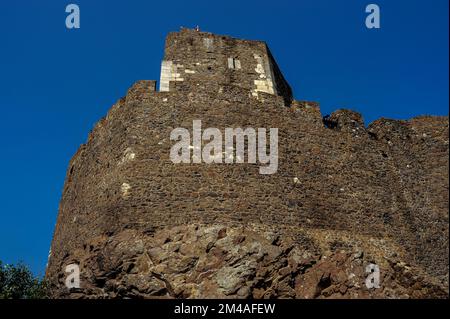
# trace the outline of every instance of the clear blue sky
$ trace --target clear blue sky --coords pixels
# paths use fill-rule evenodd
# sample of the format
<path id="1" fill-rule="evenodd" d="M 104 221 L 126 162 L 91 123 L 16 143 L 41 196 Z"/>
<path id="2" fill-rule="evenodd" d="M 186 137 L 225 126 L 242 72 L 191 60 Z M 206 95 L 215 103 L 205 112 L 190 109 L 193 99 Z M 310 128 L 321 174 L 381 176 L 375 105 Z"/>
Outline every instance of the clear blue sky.
<path id="1" fill-rule="evenodd" d="M 367 124 L 380 117 L 405 119 L 424 114 L 448 115 L 448 0 L 348 0 L 244 1 L 240 0 L 148 1 L 75 0 L 65 1 L 0 1 L 0 131 L 2 139 L 0 151 L 0 259 L 9 263 L 24 260 L 36 274 L 43 274 L 56 218 L 67 165 L 80 144 L 84 143 L 91 128 L 137 79 L 158 79 L 165 37 L 169 31 L 178 31 L 180 26 L 193 27 L 198 24 L 203 30 L 242 38 L 266 40 L 294 91 L 296 99 L 319 101 L 324 115 L 344 106 L 362 112 Z M 81 29 L 68 31 L 65 26 L 65 6 L 70 3 L 79 4 L 81 11 Z M 365 5 L 375 3 L 381 7 L 381 30 L 365 29 Z"/>

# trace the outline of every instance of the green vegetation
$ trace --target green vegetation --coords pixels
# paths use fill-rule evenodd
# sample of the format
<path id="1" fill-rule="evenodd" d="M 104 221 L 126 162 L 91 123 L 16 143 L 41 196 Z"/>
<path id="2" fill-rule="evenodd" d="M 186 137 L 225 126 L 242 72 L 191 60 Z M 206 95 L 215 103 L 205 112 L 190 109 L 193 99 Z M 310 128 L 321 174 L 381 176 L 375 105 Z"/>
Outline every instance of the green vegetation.
<path id="1" fill-rule="evenodd" d="M 27 266 L 21 263 L 15 265 L 3 264 L 0 260 L 0 299 L 41 299 L 47 297 L 47 289 L 44 280 L 34 276 Z"/>

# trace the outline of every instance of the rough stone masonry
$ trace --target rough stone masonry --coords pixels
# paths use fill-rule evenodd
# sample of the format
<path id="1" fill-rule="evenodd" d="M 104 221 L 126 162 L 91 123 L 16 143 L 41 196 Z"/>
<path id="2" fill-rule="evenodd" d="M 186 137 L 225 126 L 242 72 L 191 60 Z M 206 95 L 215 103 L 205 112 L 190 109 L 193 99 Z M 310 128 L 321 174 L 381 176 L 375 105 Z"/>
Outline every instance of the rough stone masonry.
<path id="1" fill-rule="evenodd" d="M 156 92 L 156 81 L 137 81 L 96 126 L 72 159 L 68 168 L 46 274 L 55 297 L 70 298 L 430 298 L 448 298 L 448 204 L 449 117 L 422 116 L 405 121 L 380 119 L 365 127 L 360 114 L 347 110 L 338 110 L 324 120 L 317 103 L 294 100 L 289 86 L 264 42 L 242 40 L 187 29 L 168 35 L 161 69 L 160 90 Z M 259 175 L 258 164 L 174 164 L 169 158 L 171 145 L 170 132 L 177 127 L 190 127 L 194 120 L 202 120 L 204 127 L 279 128 L 279 163 L 277 174 Z M 69 290 L 65 285 L 65 267 L 70 264 L 80 265 L 81 288 Z M 365 284 L 366 266 L 374 263 L 380 267 L 380 289 L 369 289 Z"/>

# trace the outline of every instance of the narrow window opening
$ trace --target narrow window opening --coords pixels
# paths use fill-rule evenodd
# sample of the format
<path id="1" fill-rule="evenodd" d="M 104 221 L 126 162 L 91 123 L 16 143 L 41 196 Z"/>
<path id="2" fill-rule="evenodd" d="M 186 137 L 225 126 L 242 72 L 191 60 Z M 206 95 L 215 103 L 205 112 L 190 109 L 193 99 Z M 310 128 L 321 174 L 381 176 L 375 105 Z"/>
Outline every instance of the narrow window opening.
<path id="1" fill-rule="evenodd" d="M 228 60 L 228 68 L 234 70 L 241 69 L 241 64 L 239 60 L 237 58 L 233 57 L 229 57 Z"/>

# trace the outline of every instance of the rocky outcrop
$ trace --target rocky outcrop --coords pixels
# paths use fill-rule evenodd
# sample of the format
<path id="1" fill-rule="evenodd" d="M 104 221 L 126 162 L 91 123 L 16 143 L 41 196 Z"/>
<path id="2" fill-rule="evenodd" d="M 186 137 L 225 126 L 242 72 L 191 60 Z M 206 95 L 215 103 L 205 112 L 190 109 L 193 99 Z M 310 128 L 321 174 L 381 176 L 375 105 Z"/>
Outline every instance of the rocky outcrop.
<path id="1" fill-rule="evenodd" d="M 94 238 L 84 247 L 75 251 L 67 262 L 77 263 L 84 271 L 81 279 L 85 284 L 82 289 L 63 290 L 55 292 L 60 296 L 75 298 L 295 298 L 439 298 L 446 297 L 446 292 L 442 287 L 417 269 L 402 262 L 397 253 L 398 249 L 395 244 L 381 239 L 368 241 L 363 237 L 357 238 L 325 231 L 311 231 L 296 229 L 296 236 L 286 235 L 284 231 L 262 225 L 233 226 L 220 224 L 211 226 L 195 224 L 164 229 L 151 234 L 144 234 L 131 230 L 125 230 L 117 234 Z M 366 285 L 367 274 L 366 266 L 375 262 L 380 268 L 380 289 L 368 289 Z"/>

